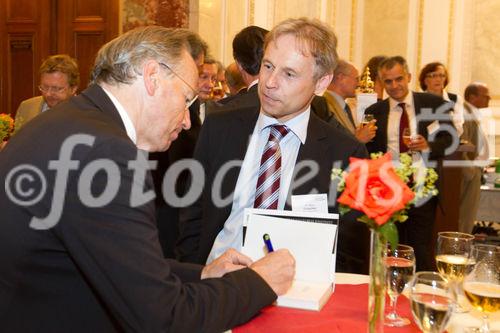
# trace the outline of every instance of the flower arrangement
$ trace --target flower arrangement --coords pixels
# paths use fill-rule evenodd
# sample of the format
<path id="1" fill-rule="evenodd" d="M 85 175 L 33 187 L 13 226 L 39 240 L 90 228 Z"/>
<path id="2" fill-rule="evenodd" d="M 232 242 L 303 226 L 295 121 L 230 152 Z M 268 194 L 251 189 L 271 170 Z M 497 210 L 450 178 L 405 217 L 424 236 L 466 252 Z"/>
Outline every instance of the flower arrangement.
<path id="1" fill-rule="evenodd" d="M 435 185 L 438 176 L 434 169 L 428 168 L 422 165 L 414 164 L 411 156 L 405 153 L 400 154 L 399 162 L 394 163 L 391 154 L 373 153 L 370 159 L 351 158 L 348 171 L 334 168 L 331 175 L 333 182 L 337 184 L 337 189 L 341 194 L 337 201 L 339 202 L 339 211 L 341 216 L 352 209 L 365 213 L 357 219 L 365 223 L 372 231 L 370 270 L 369 303 L 369 332 L 381 332 L 383 328 L 383 322 L 385 298 L 385 270 L 383 258 L 386 243 L 390 242 L 393 249 L 398 244 L 398 234 L 395 222 L 404 222 L 408 219 L 407 211 L 410 207 L 439 193 Z"/>
<path id="2" fill-rule="evenodd" d="M 10 136 L 10 135 L 14 130 L 14 121 L 10 115 L 6 114 L 0 113 L 0 142 L 2 142 Z"/>

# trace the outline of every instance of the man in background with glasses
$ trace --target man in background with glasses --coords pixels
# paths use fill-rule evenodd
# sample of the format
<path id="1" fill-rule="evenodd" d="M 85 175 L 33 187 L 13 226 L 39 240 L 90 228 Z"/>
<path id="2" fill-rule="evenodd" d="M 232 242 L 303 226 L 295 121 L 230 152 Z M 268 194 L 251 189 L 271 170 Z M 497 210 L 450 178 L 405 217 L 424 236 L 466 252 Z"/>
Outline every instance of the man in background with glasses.
<path id="1" fill-rule="evenodd" d="M 60 54 L 51 56 L 44 60 L 39 70 L 40 76 L 40 84 L 38 88 L 42 95 L 31 98 L 26 100 L 21 103 L 16 113 L 16 124 L 23 125 L 30 120 L 39 114 L 66 100 L 75 95 L 80 81 L 80 76 L 77 61 L 66 54 Z"/>

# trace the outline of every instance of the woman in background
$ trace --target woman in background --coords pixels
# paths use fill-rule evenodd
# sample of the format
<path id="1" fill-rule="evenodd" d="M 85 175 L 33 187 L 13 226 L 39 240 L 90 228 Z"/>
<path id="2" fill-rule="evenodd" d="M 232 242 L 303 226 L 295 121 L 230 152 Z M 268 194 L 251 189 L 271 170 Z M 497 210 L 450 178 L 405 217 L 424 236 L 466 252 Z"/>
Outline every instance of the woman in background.
<path id="1" fill-rule="evenodd" d="M 442 97 L 444 100 L 452 102 L 454 104 L 453 119 L 453 123 L 456 128 L 459 138 L 463 132 L 464 115 L 463 104 L 463 100 L 459 95 L 448 93 L 445 89 L 449 81 L 448 73 L 444 65 L 439 62 L 433 62 L 424 66 L 420 73 L 419 78 L 420 86 L 423 91 Z"/>

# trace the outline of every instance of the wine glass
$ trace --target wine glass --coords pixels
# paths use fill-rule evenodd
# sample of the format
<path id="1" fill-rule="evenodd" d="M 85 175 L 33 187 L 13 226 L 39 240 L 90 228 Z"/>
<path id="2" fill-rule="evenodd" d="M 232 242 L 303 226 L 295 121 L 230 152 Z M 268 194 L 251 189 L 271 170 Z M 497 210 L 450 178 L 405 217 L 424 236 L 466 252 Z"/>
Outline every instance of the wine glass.
<path id="1" fill-rule="evenodd" d="M 500 246 L 480 244 L 482 245 L 474 245 L 473 250 L 473 256 L 476 260 L 476 264 L 472 272 L 465 277 L 463 287 L 466 298 L 474 308 L 483 313 L 483 323 L 479 331 L 482 333 L 490 333 L 488 317 L 489 314 L 500 310 Z"/>
<path id="2" fill-rule="evenodd" d="M 464 278 L 472 269 L 475 262 L 471 252 L 474 238 L 474 236 L 469 234 L 458 232 L 439 232 L 438 236 L 436 254 L 436 265 L 438 270 L 446 279 L 450 284 L 453 294 L 453 299 L 457 305 L 454 312 L 463 313 L 468 311 L 466 307 L 462 306 L 459 302 L 459 297 L 462 283 Z"/>
<path id="3" fill-rule="evenodd" d="M 371 114 L 364 114 L 363 119 L 361 122 L 362 126 L 366 126 L 371 124 L 370 123 L 374 120 L 374 116 Z"/>
<path id="4" fill-rule="evenodd" d="M 399 244 L 395 250 L 388 248 L 386 258 L 385 256 L 386 278 L 386 282 L 387 292 L 390 298 L 391 304 L 391 309 L 390 313 L 386 315 L 384 325 L 392 327 L 400 327 L 410 324 L 410 319 L 399 316 L 396 311 L 396 306 L 398 297 L 403 291 L 406 285 L 409 283 L 415 272 L 415 257 L 413 248 L 407 245 Z"/>
<path id="5" fill-rule="evenodd" d="M 424 333 L 440 333 L 444 331 L 453 311 L 454 305 L 449 288 L 447 280 L 439 274 L 435 272 L 430 272 L 422 271 L 416 273 L 411 285 L 410 296 L 411 309 L 415 322 Z"/>

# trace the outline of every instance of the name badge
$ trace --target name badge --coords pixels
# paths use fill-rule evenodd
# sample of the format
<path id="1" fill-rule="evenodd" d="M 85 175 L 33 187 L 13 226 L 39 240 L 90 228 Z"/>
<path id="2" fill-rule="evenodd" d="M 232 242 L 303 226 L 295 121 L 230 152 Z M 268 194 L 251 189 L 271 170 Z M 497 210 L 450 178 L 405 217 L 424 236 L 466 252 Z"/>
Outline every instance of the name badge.
<path id="1" fill-rule="evenodd" d="M 436 119 L 435 121 L 428 125 L 427 128 L 428 134 L 430 135 L 437 131 L 439 128 L 439 123 Z"/>
<path id="2" fill-rule="evenodd" d="M 321 194 L 296 195 L 291 195 L 291 201 L 292 211 L 299 212 L 309 212 L 328 213 L 328 206 L 327 193 Z"/>

